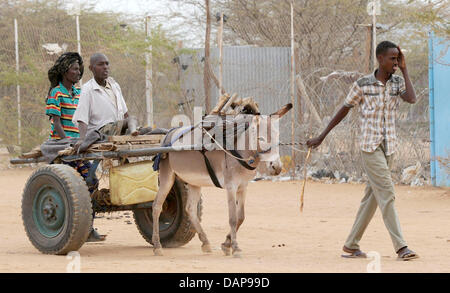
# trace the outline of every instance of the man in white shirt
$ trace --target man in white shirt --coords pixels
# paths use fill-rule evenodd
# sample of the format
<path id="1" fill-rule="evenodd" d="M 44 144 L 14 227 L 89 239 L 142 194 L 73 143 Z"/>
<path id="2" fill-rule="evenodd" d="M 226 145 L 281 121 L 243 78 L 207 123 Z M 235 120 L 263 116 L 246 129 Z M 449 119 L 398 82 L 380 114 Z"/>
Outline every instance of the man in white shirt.
<path id="1" fill-rule="evenodd" d="M 94 77 L 82 86 L 78 106 L 72 118 L 73 123 L 78 126 L 80 137 L 74 148 L 78 149 L 85 137 L 88 131 L 96 130 L 105 135 L 122 135 L 128 127 L 132 135 L 137 135 L 136 126 L 136 120 L 128 115 L 128 110 L 121 91 L 120 85 L 109 76 L 109 60 L 104 54 L 96 53 L 91 56 L 89 69 L 93 72 Z M 105 240 L 105 235 L 100 235 L 93 229 L 87 240 L 92 242 Z"/>
<path id="2" fill-rule="evenodd" d="M 128 110 L 119 85 L 116 81 L 109 76 L 109 60 L 104 54 L 96 53 L 91 56 L 89 69 L 93 72 L 94 77 L 82 86 L 81 94 L 77 109 L 74 114 L 72 121 L 77 124 L 80 132 L 80 141 L 83 140 L 87 132 L 93 130 L 98 130 L 103 133 L 109 135 L 119 135 L 121 131 L 120 127 L 115 127 L 116 131 L 111 131 L 113 126 L 117 126 L 118 122 L 124 120 L 119 126 L 127 127 L 127 122 L 128 114 Z M 134 126 L 131 133 L 136 134 Z M 107 129 L 103 128 L 108 125 Z"/>

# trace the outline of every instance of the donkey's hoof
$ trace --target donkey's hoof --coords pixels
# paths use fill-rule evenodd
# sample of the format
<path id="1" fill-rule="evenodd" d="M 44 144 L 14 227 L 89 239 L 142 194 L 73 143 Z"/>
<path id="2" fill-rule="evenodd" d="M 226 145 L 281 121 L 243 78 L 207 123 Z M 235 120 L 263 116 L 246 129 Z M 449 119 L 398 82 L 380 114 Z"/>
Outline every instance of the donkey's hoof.
<path id="1" fill-rule="evenodd" d="M 236 252 L 238 253 L 233 253 L 233 258 L 241 258 L 242 256 L 241 252 Z"/>
<path id="2" fill-rule="evenodd" d="M 231 254 L 231 247 L 224 244 L 222 244 L 221 247 L 222 250 L 226 256 L 232 255 Z"/>
<path id="3" fill-rule="evenodd" d="M 210 244 L 204 244 L 203 246 L 202 244 L 202 248 L 201 246 L 203 252 L 206 253 L 211 253 L 212 251 Z"/>
<path id="4" fill-rule="evenodd" d="M 154 248 L 154 255 L 157 256 L 163 256 L 163 253 L 162 248 Z"/>
<path id="5" fill-rule="evenodd" d="M 234 249 L 232 253 L 233 257 L 236 258 L 241 258 L 241 256 L 242 250 L 238 248 L 236 249 Z"/>

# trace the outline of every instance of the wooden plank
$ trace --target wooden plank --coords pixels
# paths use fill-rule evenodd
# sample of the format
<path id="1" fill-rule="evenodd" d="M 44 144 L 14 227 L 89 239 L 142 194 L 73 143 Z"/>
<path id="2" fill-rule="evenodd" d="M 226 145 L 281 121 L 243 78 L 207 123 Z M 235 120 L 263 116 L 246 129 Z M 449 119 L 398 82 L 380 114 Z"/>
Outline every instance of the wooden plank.
<path id="1" fill-rule="evenodd" d="M 36 158 L 41 156 L 42 154 L 43 153 L 39 150 L 32 150 L 32 151 L 25 153 L 22 154 L 18 157 L 23 158 Z"/>
<path id="2" fill-rule="evenodd" d="M 130 145 L 124 144 L 120 145 L 116 145 L 116 147 L 115 151 L 128 150 L 140 149 L 156 147 L 160 147 L 161 146 L 158 142 L 157 144 L 134 144 Z"/>
<path id="3" fill-rule="evenodd" d="M 116 149 L 116 145 L 113 143 L 109 142 L 107 143 L 101 143 L 93 144 L 89 147 L 87 151 L 112 151 Z"/>
<path id="4" fill-rule="evenodd" d="M 114 151 L 131 150 L 149 148 L 156 147 L 160 147 L 160 143 L 158 142 L 156 143 L 151 143 L 129 144 L 118 144 L 104 143 L 94 144 L 90 147 L 88 149 L 85 153 L 92 153 L 108 151 Z M 73 153 L 73 149 L 74 148 L 70 147 L 65 149 L 58 152 L 58 155 L 62 156 L 75 154 Z"/>
<path id="5" fill-rule="evenodd" d="M 19 156 L 19 158 L 36 158 L 42 156 L 42 153 L 40 149 L 40 146 L 35 146 L 30 152 L 24 153 Z"/>
<path id="6" fill-rule="evenodd" d="M 110 136 L 108 139 L 109 142 L 124 143 L 129 143 L 147 141 L 160 141 L 164 138 L 165 134 L 157 134 L 153 135 L 149 135 L 129 136 Z"/>

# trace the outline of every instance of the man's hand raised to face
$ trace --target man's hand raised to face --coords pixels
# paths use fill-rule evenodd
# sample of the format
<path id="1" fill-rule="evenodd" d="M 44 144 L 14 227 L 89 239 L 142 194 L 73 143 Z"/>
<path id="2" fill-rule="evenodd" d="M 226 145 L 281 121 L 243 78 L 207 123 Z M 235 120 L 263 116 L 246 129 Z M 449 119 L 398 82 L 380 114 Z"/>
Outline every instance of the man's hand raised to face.
<path id="1" fill-rule="evenodd" d="M 399 50 L 398 59 L 398 65 L 401 70 L 404 70 L 406 67 L 406 62 L 405 57 L 399 46 L 397 46 L 398 52 Z"/>

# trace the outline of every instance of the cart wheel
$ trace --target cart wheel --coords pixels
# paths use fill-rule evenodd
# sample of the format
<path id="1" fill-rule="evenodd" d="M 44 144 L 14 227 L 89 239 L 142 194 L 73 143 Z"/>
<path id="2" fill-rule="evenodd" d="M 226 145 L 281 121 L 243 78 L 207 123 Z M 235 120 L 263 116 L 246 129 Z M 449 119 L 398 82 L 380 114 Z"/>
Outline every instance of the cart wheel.
<path id="1" fill-rule="evenodd" d="M 32 174 L 28 180 L 23 193 L 22 204 L 22 218 L 27 235 L 32 244 L 42 253 L 64 255 L 71 251 L 77 251 L 86 241 L 92 227 L 92 212 L 91 199 L 86 184 L 80 175 L 70 166 L 59 164 L 54 164 L 42 167 L 38 169 Z"/>
<path id="2" fill-rule="evenodd" d="M 183 182 L 177 178 L 172 188 L 163 205 L 163 209 L 160 215 L 159 226 L 160 224 L 160 240 L 163 247 L 168 248 L 180 247 L 188 243 L 195 235 L 195 230 L 190 221 L 186 211 L 187 191 Z M 153 224 L 152 217 L 152 208 L 145 209 L 137 209 L 133 211 L 135 222 L 140 233 L 146 241 L 152 245 Z M 197 211 L 199 219 L 201 220 L 202 208 L 202 201 L 200 200 Z"/>

